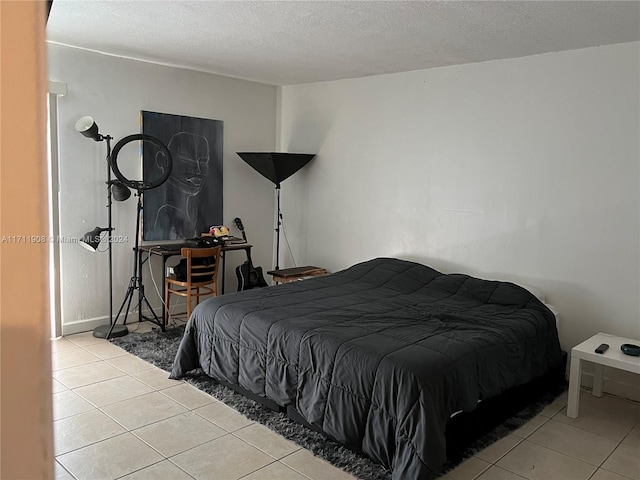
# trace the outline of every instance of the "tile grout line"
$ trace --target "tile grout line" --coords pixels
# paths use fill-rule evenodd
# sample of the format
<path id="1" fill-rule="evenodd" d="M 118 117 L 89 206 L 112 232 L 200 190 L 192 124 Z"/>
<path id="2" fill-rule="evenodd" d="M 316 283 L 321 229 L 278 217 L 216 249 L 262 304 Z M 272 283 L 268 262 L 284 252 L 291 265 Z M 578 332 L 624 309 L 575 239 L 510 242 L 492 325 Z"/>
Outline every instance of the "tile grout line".
<path id="1" fill-rule="evenodd" d="M 273 464 L 278 462 L 278 460 L 277 459 L 273 459 L 275 460 L 254 470 L 242 476 L 235 480 L 240 480 L 245 478 L 254 473 Z"/>
<path id="2" fill-rule="evenodd" d="M 170 460 L 168 457 L 164 457 L 160 460 L 144 467 L 134 470 L 112 480 L 120 480 L 128 476 L 145 469 L 161 463 L 165 461 Z M 179 467 L 179 466 L 172 462 L 170 462 L 171 464 L 175 466 L 179 469 L 185 474 L 189 477 L 194 480 L 196 480 L 195 478 Z"/>
<path id="3" fill-rule="evenodd" d="M 299 452 L 299 450 L 295 452 L 293 452 L 281 458 L 279 461 L 281 463 L 287 467 L 303 476 L 312 480 L 314 480 L 310 477 L 297 469 L 295 467 L 284 462 L 281 461 L 284 460 L 284 459 Z M 309 453 L 313 454 L 310 450 Z"/>
<path id="4" fill-rule="evenodd" d="M 57 460 L 57 457 L 55 457 L 54 460 L 57 465 L 61 468 L 69 475 L 75 480 L 77 479 L 65 466 Z M 55 474 L 55 465 L 54 467 L 54 476 Z"/>
<path id="5" fill-rule="evenodd" d="M 476 480 L 477 479 L 482 475 L 488 471 L 494 464 L 490 462 L 485 462 L 489 464 L 489 465 L 480 472 L 474 476 L 473 476 L 472 480 Z"/>
<path id="6" fill-rule="evenodd" d="M 536 445 L 544 447 L 566 456 L 597 467 L 600 468 L 608 458 L 616 449 L 620 445 L 622 441 L 618 442 L 616 445 L 599 464 L 594 464 L 590 462 L 574 456 L 567 453 L 561 452 L 541 443 L 538 442 L 530 438 L 535 431 L 525 439 Z M 616 441 L 598 434 L 581 429 L 572 425 L 567 424 L 553 419 L 549 419 L 549 421 L 539 427 L 540 428 L 545 425 L 550 421 L 554 421 L 559 424 L 565 426 L 571 427 L 581 431 L 589 434 L 594 435 L 602 439 L 615 443 Z"/>
<path id="7" fill-rule="evenodd" d="M 125 431 L 116 434 L 106 438 L 88 443 L 79 447 L 73 449 L 66 452 L 54 455 L 56 460 L 60 457 L 64 456 L 71 453 L 76 452 L 84 448 L 96 445 L 105 441 L 113 439 L 131 432 L 125 429 Z M 84 413 L 89 413 L 88 411 Z"/>
<path id="8" fill-rule="evenodd" d="M 100 409 L 123 402 L 135 399 L 148 394 L 153 393 L 153 391 L 143 393 L 136 395 L 132 397 L 128 397 L 117 401 L 102 405 L 101 406 L 97 405 L 87 398 L 82 395 L 81 393 L 75 392 L 76 389 L 72 389 L 73 392 L 84 400 L 88 402 L 96 408 Z M 104 380 L 105 382 L 117 379 L 120 379 L 125 376 L 130 377 L 134 380 L 139 382 L 148 388 L 154 388 L 126 374 L 125 375 L 106 380 Z M 77 387 L 77 389 L 83 388 L 90 385 L 86 385 L 87 386 Z M 97 382 L 91 385 L 96 385 L 103 382 Z"/>
<path id="9" fill-rule="evenodd" d="M 232 432 L 228 433 L 246 444 L 264 453 L 270 457 L 275 459 L 277 462 L 280 458 L 275 457 L 263 449 L 234 434 L 237 432 L 253 425 L 262 425 L 254 421 L 253 424 L 242 427 Z M 293 444 L 297 447 L 294 451 L 287 453 L 283 458 L 296 452 L 303 448 L 287 439 L 284 439 Z M 273 432 L 276 433 L 278 432 Z"/>
<path id="10" fill-rule="evenodd" d="M 614 453 L 618 448 L 619 446 L 623 445 L 621 440 L 605 459 L 602 463 L 598 468 L 606 471 L 614 473 L 621 476 L 621 477 L 628 478 L 627 476 L 620 473 L 609 470 L 602 467 L 606 462 Z"/>
<path id="11" fill-rule="evenodd" d="M 640 419 L 638 419 L 635 424 L 634 424 L 629 432 L 620 440 L 620 444 L 623 444 L 626 439 L 630 436 L 634 429 L 639 428 L 640 426 Z"/>
<path id="12" fill-rule="evenodd" d="M 492 462 L 487 462 L 492 464 L 493 465 L 497 466 L 497 462 L 499 461 L 524 441 L 526 439 L 516 436 L 511 433 L 509 434 L 490 445 L 490 446 L 505 438 L 506 438 L 510 435 L 514 436 L 518 441 L 516 444 L 511 447 L 503 454 L 499 456 L 496 460 Z M 477 456 L 477 454 L 474 454 L 473 457 L 475 457 L 481 460 L 486 461 L 488 461 L 482 458 Z M 481 451 L 477 453 L 479 453 L 483 452 Z M 487 448 L 489 447 L 485 447 L 485 449 Z M 501 468 L 503 467 L 498 467 Z"/>
<path id="13" fill-rule="evenodd" d="M 584 432 L 600 436 L 601 437 L 609 440 L 615 442 L 621 443 L 623 439 L 620 440 L 615 440 L 611 438 L 607 437 L 604 437 L 604 436 L 577 426 L 570 423 L 563 422 L 559 420 L 556 420 L 557 422 L 562 423 L 565 425 L 571 426 L 575 428 Z M 601 412 L 608 413 L 604 408 Z M 622 438 L 626 438 L 626 435 L 632 431 L 630 429 L 629 432 Z M 551 418 L 555 420 L 555 415 L 554 418 Z M 634 428 L 633 426 L 632 429 Z"/>

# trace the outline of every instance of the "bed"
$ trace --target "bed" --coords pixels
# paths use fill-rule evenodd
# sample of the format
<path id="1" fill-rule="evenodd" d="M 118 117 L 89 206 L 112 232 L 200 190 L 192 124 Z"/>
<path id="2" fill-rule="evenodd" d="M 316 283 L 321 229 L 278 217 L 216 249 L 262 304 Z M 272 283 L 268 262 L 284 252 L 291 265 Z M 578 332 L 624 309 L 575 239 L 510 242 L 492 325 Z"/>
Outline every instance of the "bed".
<path id="1" fill-rule="evenodd" d="M 464 274 L 443 274 L 427 266 L 399 259 L 377 258 L 324 277 L 213 298 L 197 306 L 189 320 L 170 376 L 177 378 L 198 367 L 215 379 L 235 386 L 290 410 L 330 437 L 364 454 L 392 470 L 392 479 L 430 479 L 438 475 L 446 459 L 445 428 L 453 413 L 474 411 L 477 403 L 538 379 L 563 362 L 553 313 L 529 291 L 512 283 L 482 280 Z"/>

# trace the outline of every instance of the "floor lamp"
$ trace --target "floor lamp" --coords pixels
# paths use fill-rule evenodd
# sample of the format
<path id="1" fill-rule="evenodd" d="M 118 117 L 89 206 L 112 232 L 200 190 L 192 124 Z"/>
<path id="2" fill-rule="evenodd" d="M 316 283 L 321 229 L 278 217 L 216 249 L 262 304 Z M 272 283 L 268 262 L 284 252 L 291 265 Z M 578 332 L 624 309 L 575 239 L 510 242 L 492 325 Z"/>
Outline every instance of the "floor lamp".
<path id="1" fill-rule="evenodd" d="M 110 162 L 112 137 L 108 135 L 101 135 L 97 125 L 92 117 L 86 115 L 77 121 L 75 127 L 77 131 L 86 137 L 90 138 L 97 142 L 106 141 L 107 147 L 107 193 L 108 227 L 104 228 L 98 226 L 93 230 L 84 234 L 79 241 L 80 245 L 95 253 L 102 239 L 100 235 L 104 232 L 108 232 L 109 282 L 109 324 L 100 326 L 93 330 L 93 336 L 100 338 L 119 337 L 129 334 L 126 325 L 120 325 L 114 326 L 113 311 L 113 288 L 112 245 L 112 200 L 123 201 L 129 198 L 131 194 L 130 190 L 118 180 L 112 180 Z"/>
<path id="2" fill-rule="evenodd" d="M 140 216 L 142 208 L 142 195 L 143 191 L 157 187 L 164 183 L 170 176 L 172 168 L 172 157 L 166 146 L 158 139 L 149 135 L 137 134 L 127 136 L 117 142 L 112 152 L 110 142 L 114 138 L 108 135 L 104 136 L 99 134 L 97 125 L 92 117 L 88 116 L 80 119 L 76 124 L 76 130 L 83 135 L 96 141 L 107 141 L 107 155 L 108 221 L 108 228 L 98 227 L 83 236 L 79 242 L 82 246 L 92 251 L 96 251 L 101 240 L 101 233 L 108 232 L 110 311 L 110 324 L 98 327 L 93 331 L 93 335 L 100 338 L 109 338 L 123 336 L 128 333 L 126 322 L 134 292 L 138 290 L 138 305 L 141 309 L 143 300 L 155 318 L 151 319 L 164 330 L 164 323 L 161 323 L 145 296 L 141 278 L 140 265 L 139 237 L 140 231 Z M 113 315 L 112 232 L 112 198 L 118 201 L 126 200 L 131 194 L 130 189 L 137 190 L 138 201 L 137 206 L 136 233 L 134 252 L 134 271 L 123 302 L 115 319 Z M 166 164 L 160 177 L 151 181 L 128 180 L 121 172 L 118 166 L 117 159 L 119 151 L 127 144 L 135 141 L 143 141 L 148 142 L 156 146 L 166 159 Z M 123 324 L 118 326 L 117 321 L 126 306 Z M 118 180 L 111 180 L 111 174 L 112 170 Z"/>
<path id="3" fill-rule="evenodd" d="M 280 208 L 280 196 L 281 182 L 293 175 L 315 157 L 315 154 L 284 153 L 270 152 L 236 152 L 246 163 L 263 176 L 275 184 L 276 199 L 277 207 L 277 216 L 275 228 L 276 236 L 276 249 L 275 270 L 279 270 L 280 231 L 282 216 Z"/>

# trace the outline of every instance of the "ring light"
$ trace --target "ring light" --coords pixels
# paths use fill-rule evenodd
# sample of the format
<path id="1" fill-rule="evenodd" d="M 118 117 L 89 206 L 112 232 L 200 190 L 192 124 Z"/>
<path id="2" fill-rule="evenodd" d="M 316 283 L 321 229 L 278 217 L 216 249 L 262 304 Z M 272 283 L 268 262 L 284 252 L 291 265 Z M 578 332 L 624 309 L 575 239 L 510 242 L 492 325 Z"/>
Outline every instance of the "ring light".
<path id="1" fill-rule="evenodd" d="M 133 134 L 123 138 L 116 144 L 110 157 L 110 161 L 111 167 L 115 175 L 122 183 L 130 188 L 135 189 L 139 191 L 152 189 L 158 187 L 167 181 L 171 173 L 172 167 L 172 157 L 170 152 L 166 146 L 159 140 L 152 136 L 144 134 Z M 167 164 L 162 175 L 158 178 L 150 181 L 129 180 L 123 175 L 118 167 L 117 161 L 117 157 L 120 150 L 124 145 L 134 141 L 143 141 L 148 142 L 156 146 L 165 156 L 167 160 Z"/>

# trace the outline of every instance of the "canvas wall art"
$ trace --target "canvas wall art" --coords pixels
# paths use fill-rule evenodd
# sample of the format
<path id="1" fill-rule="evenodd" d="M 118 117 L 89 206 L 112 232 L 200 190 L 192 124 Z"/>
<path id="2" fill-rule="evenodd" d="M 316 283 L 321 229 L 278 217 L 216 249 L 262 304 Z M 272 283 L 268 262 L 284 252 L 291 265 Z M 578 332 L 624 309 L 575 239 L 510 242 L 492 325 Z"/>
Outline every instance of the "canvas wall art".
<path id="1" fill-rule="evenodd" d="M 211 225 L 223 224 L 223 121 L 162 113 L 141 111 L 142 133 L 156 137 L 166 145 L 171 153 L 173 161 L 173 169 L 167 181 L 159 187 L 145 192 L 143 208 L 143 241 L 179 240 L 197 237 L 208 231 Z M 143 146 L 143 180 L 158 178 L 165 164 L 158 156 L 158 151 L 146 142 Z"/>

